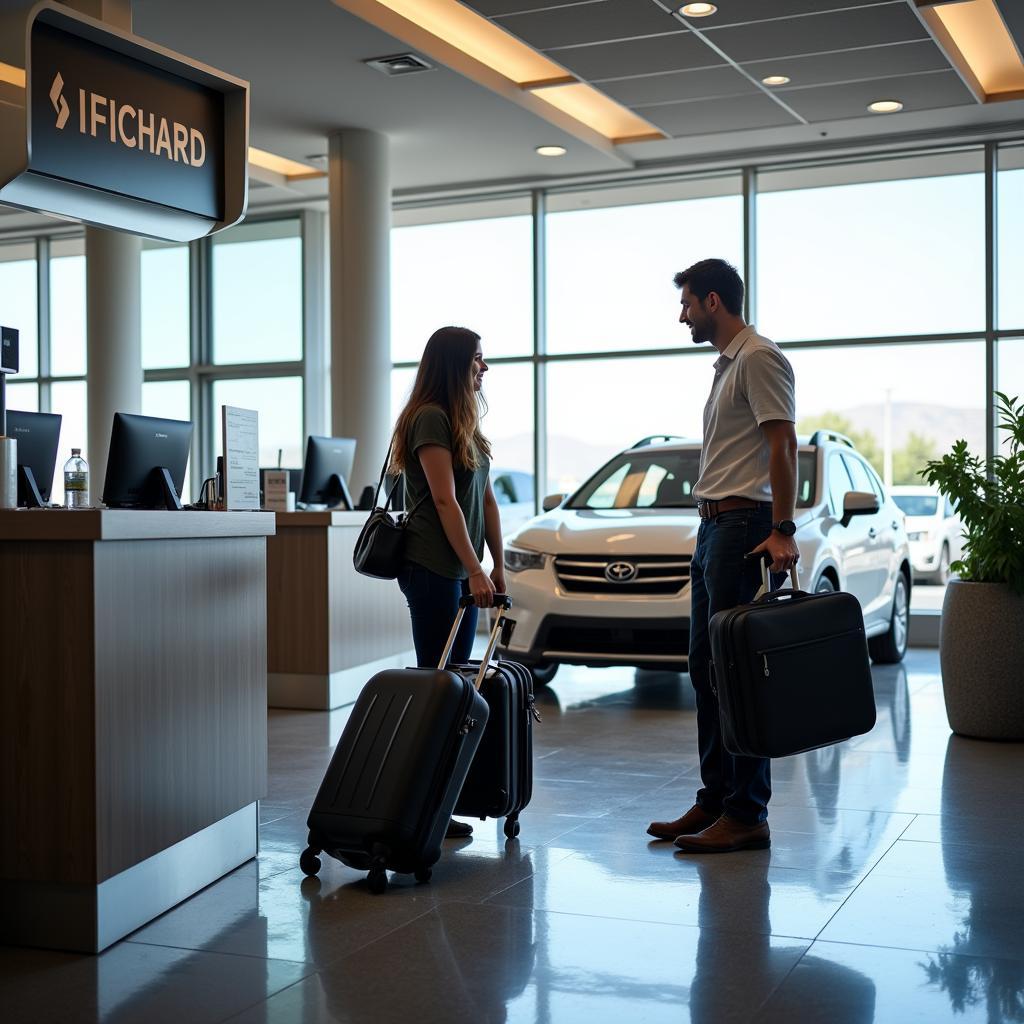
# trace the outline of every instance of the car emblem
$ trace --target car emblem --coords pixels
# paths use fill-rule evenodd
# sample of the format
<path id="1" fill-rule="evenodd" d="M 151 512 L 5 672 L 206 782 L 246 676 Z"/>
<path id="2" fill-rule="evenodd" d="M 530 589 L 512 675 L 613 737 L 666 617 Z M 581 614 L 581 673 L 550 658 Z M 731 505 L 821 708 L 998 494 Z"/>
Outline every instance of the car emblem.
<path id="1" fill-rule="evenodd" d="M 621 561 L 608 564 L 604 571 L 605 578 L 609 581 L 615 583 L 626 583 L 635 579 L 638 573 L 637 565 L 628 562 Z"/>

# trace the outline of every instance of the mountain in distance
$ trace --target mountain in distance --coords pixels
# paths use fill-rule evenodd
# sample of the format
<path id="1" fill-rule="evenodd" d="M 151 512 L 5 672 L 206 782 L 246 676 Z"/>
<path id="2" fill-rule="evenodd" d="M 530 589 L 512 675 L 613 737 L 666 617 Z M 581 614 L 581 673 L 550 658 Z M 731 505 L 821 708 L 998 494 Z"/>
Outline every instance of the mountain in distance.
<path id="1" fill-rule="evenodd" d="M 984 409 L 980 408 L 966 408 L 934 405 L 925 403 L 893 403 L 891 407 L 892 441 L 895 449 L 902 447 L 912 432 L 932 441 L 940 455 L 950 450 L 954 442 L 962 438 L 966 440 L 971 451 L 984 459 L 985 453 Z M 884 431 L 884 404 L 875 403 L 834 410 L 851 422 L 856 430 L 872 432 L 881 447 Z"/>

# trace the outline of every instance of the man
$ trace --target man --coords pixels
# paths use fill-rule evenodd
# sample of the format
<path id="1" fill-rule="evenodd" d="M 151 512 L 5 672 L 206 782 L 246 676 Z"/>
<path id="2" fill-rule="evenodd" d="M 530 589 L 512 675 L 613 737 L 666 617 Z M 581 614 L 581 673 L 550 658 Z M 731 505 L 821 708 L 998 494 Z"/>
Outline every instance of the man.
<path id="1" fill-rule="evenodd" d="M 699 754 L 702 784 L 693 807 L 672 822 L 653 822 L 647 831 L 656 838 L 670 840 L 687 853 L 718 853 L 767 848 L 771 843 L 766 811 L 771 792 L 769 759 L 732 756 L 723 745 L 717 696 L 711 687 L 708 620 L 717 612 L 751 601 L 761 581 L 757 559 L 744 560 L 747 553 L 769 553 L 772 573 L 787 573 L 799 559 L 793 520 L 797 481 L 794 374 L 781 350 L 742 319 L 744 285 L 736 270 L 724 260 L 706 259 L 675 275 L 675 285 L 681 289 L 681 323 L 689 326 L 694 344 L 709 342 L 719 351 L 711 393 L 704 411 L 704 436 L 696 494 L 701 522 L 691 568 L 691 603 L 689 671 L 696 695 Z"/>

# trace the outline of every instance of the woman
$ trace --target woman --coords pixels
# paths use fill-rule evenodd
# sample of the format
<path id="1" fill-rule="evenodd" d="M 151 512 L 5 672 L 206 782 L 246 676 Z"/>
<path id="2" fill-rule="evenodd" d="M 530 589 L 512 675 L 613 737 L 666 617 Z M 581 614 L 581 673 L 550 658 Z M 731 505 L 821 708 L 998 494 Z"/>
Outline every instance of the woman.
<path id="1" fill-rule="evenodd" d="M 405 474 L 405 508 L 410 511 L 405 540 L 405 563 L 397 579 L 409 605 L 418 666 L 437 667 L 463 595 L 472 594 L 475 604 L 465 614 L 452 651 L 453 663 L 469 661 L 480 608 L 491 607 L 493 593 L 505 593 L 502 540 L 498 507 L 489 478 L 491 446 L 480 430 L 480 418 L 487 408 L 481 392 L 483 375 L 487 372 L 478 334 L 463 327 L 442 327 L 427 342 L 412 391 L 395 425 L 391 472 Z M 469 836 L 472 826 L 452 821 L 447 835 Z M 495 565 L 489 577 L 481 564 L 485 541 Z"/>

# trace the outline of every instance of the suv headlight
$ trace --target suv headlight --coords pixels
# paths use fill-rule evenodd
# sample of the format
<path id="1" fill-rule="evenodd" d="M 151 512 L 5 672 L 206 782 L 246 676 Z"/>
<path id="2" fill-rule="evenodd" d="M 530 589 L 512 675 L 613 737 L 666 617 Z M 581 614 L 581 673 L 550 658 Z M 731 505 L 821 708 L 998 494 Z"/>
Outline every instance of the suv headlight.
<path id="1" fill-rule="evenodd" d="M 927 531 L 908 532 L 908 541 L 927 541 L 930 539 Z"/>
<path id="2" fill-rule="evenodd" d="M 504 551 L 504 564 L 506 569 L 511 572 L 520 572 L 525 570 L 540 569 L 545 566 L 547 557 L 545 554 L 511 547 L 506 547 Z"/>

